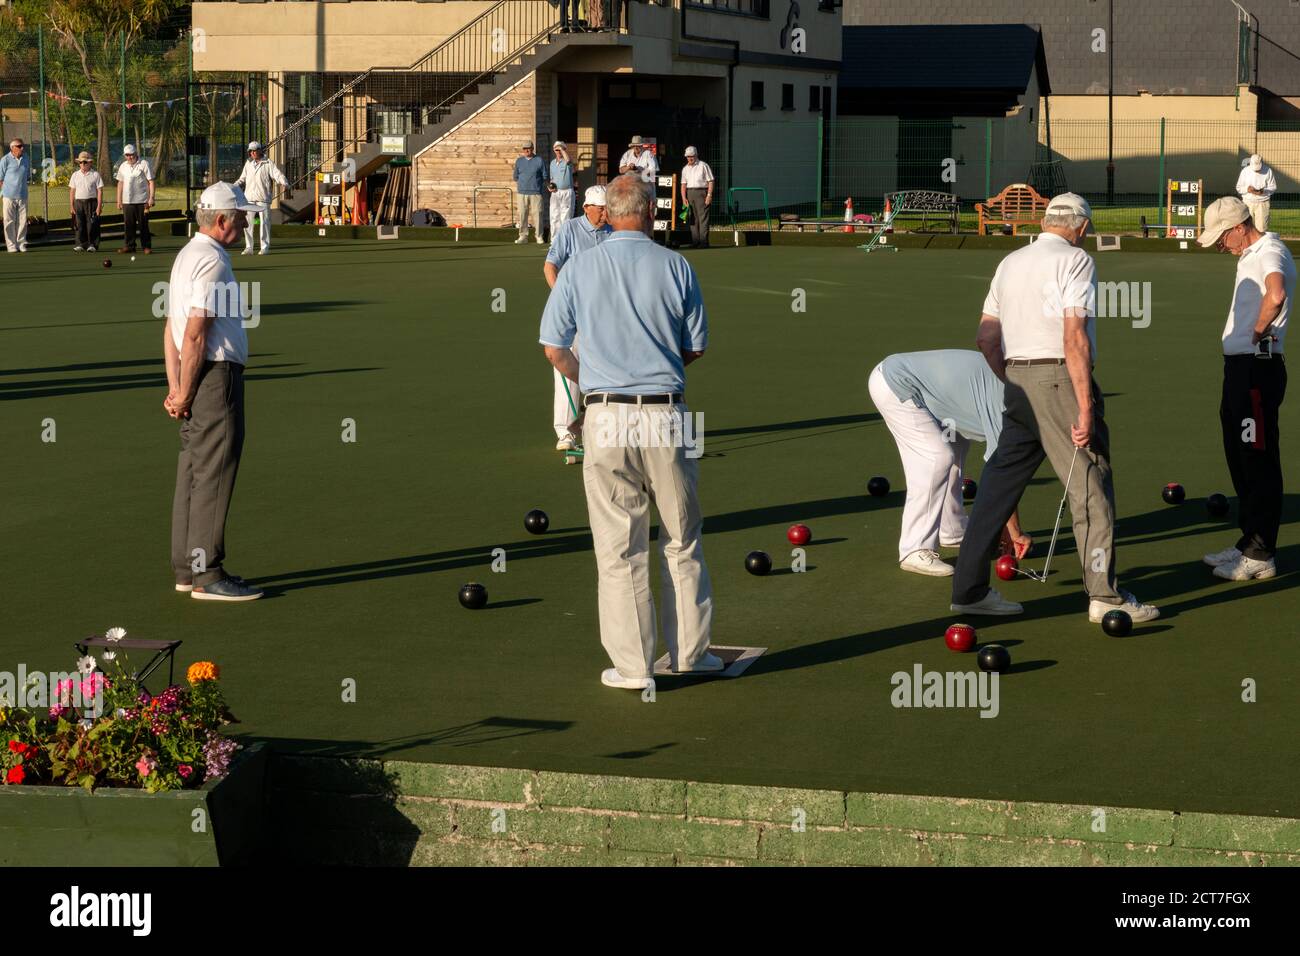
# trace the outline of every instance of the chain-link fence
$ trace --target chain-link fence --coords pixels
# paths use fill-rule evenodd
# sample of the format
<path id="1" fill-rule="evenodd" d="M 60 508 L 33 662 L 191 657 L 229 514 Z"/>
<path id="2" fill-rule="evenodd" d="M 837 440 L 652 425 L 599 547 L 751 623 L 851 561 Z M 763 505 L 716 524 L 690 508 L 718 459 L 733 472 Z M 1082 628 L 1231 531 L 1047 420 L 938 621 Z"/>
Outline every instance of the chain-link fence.
<path id="1" fill-rule="evenodd" d="M 962 232 L 977 229 L 975 205 L 1012 184 L 1029 183 L 1045 196 L 1068 189 L 1084 195 L 1093 206 L 1095 228 L 1107 232 L 1137 233 L 1164 225 L 1167 181 L 1202 181 L 1205 205 L 1222 195 L 1233 195 L 1242 167 L 1252 153 L 1259 153 L 1276 178 L 1270 229 L 1300 237 L 1300 123 L 1167 119 L 1108 121 L 1102 120 L 1031 120 L 1017 115 L 1003 119 L 914 120 L 894 117 L 849 117 L 801 122 L 739 122 L 731 127 L 731 148 L 709 158 L 719 183 L 712 220 L 717 227 L 765 228 L 761 201 L 764 190 L 775 229 L 782 220 L 824 221 L 827 229 L 843 217 L 849 198 L 855 215 L 881 215 L 886 194 L 900 190 L 923 189 L 955 194 L 960 200 Z M 1113 156 L 1113 181 L 1107 174 Z"/>
<path id="2" fill-rule="evenodd" d="M 66 189 L 79 151 L 90 152 L 105 183 L 106 206 L 116 190 L 113 176 L 127 143 L 133 144 L 155 173 L 157 207 L 161 209 L 184 207 L 186 174 L 187 84 L 191 67 L 189 38 L 128 40 L 125 35 L 63 34 L 46 26 L 20 29 L 12 18 L 0 18 L 0 140 L 24 139 L 33 168 L 32 215 L 65 218 L 67 209 Z"/>

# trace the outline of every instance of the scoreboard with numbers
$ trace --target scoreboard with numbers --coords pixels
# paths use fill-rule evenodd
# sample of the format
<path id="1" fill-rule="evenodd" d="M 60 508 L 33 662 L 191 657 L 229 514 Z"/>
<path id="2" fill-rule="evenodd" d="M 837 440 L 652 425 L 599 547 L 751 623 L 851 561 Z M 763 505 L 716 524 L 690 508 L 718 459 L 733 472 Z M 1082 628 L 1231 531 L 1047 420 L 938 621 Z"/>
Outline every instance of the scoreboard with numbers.
<path id="1" fill-rule="evenodd" d="M 667 246 L 675 221 L 677 206 L 677 174 L 661 175 L 656 177 L 655 203 L 653 228 L 656 241 L 662 240 Z"/>
<path id="2" fill-rule="evenodd" d="M 340 170 L 331 172 L 317 172 L 315 176 L 316 200 L 316 213 L 315 220 L 317 225 L 346 225 L 348 221 L 344 205 L 344 197 L 346 186 L 343 172 Z"/>
<path id="3" fill-rule="evenodd" d="M 1167 237 L 1181 239 L 1196 239 L 1202 231 L 1203 200 L 1202 180 L 1182 180 L 1170 179 L 1167 183 L 1166 217 L 1167 229 Z"/>

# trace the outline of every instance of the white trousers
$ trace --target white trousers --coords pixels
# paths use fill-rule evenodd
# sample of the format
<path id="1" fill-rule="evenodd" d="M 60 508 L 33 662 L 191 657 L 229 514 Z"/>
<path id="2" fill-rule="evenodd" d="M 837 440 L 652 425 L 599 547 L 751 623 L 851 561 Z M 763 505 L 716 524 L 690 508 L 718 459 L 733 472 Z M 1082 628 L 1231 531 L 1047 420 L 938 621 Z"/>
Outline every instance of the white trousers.
<path id="1" fill-rule="evenodd" d="M 250 201 L 248 205 L 257 205 L 259 208 L 257 212 L 247 212 L 247 226 L 245 232 L 245 250 L 250 252 L 254 249 L 255 241 L 255 217 L 260 217 L 261 223 L 261 249 L 268 249 L 270 245 L 270 219 L 269 215 L 270 207 L 270 202 L 254 202 Z"/>
<path id="2" fill-rule="evenodd" d="M 645 447 L 653 443 L 609 439 L 611 431 L 621 436 L 630 429 L 654 435 L 668 416 L 690 414 L 685 404 L 648 406 L 596 404 L 587 409 L 584 425 L 583 475 L 598 574 L 598 608 L 602 644 L 618 672 L 626 678 L 652 677 L 656 642 L 656 613 L 650 581 L 650 506 L 653 502 L 659 518 L 660 580 L 659 622 L 671 661 L 679 668 L 691 668 L 709 649 L 712 613 L 711 583 L 702 549 L 702 514 L 697 495 L 698 459 L 687 457 L 684 447 Z"/>
<path id="3" fill-rule="evenodd" d="M 549 203 L 550 236 L 553 243 L 560 227 L 573 216 L 574 190 L 570 188 L 556 191 L 550 194 Z"/>
<path id="4" fill-rule="evenodd" d="M 553 370 L 554 384 L 553 393 L 553 424 L 558 440 L 569 434 L 569 425 L 574 422 L 581 407 L 580 403 L 581 395 L 578 384 L 568 379 L 557 370 Z M 576 357 L 578 352 L 576 338 L 572 350 Z"/>
<path id="5" fill-rule="evenodd" d="M 908 401 L 900 401 L 890 388 L 878 365 L 868 378 L 870 395 L 895 441 L 902 461 L 906 491 L 899 545 L 899 561 L 918 550 L 937 550 L 942 542 L 952 544 L 964 538 L 967 521 L 962 495 L 962 467 L 971 442 L 953 430 L 950 440 L 946 440 L 943 426 L 928 410 Z"/>
<path id="6" fill-rule="evenodd" d="M 25 251 L 27 235 L 27 201 L 23 199 L 13 199 L 5 197 L 3 201 L 3 228 L 6 247 L 9 252 Z"/>

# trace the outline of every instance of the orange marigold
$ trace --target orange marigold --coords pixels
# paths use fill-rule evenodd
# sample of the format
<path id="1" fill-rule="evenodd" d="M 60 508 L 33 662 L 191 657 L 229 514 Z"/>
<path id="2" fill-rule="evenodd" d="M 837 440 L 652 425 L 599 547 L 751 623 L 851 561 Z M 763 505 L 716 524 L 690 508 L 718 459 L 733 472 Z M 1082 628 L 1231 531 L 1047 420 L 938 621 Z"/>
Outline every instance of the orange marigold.
<path id="1" fill-rule="evenodd" d="M 219 666 L 209 661 L 199 661 L 190 665 L 186 674 L 188 682 L 193 685 L 202 681 L 218 679 L 220 674 Z"/>

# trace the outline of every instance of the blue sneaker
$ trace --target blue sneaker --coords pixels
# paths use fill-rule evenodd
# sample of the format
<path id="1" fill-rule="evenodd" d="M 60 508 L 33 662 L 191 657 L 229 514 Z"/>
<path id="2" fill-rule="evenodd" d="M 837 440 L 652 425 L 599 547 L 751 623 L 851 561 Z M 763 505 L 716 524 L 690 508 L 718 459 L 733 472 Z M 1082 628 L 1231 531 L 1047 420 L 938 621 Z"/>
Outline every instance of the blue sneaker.
<path id="1" fill-rule="evenodd" d="M 238 577 L 227 577 L 206 586 L 195 586 L 190 594 L 191 599 L 216 601 L 237 602 L 251 601 L 261 598 L 264 592 L 260 589 L 247 583 Z"/>
<path id="2" fill-rule="evenodd" d="M 187 581 L 185 582 L 177 582 L 175 585 L 175 591 L 183 593 L 191 593 L 194 589 L 192 582 Z M 230 579 L 238 583 L 244 583 L 244 579 L 237 575 L 226 575 Z"/>

